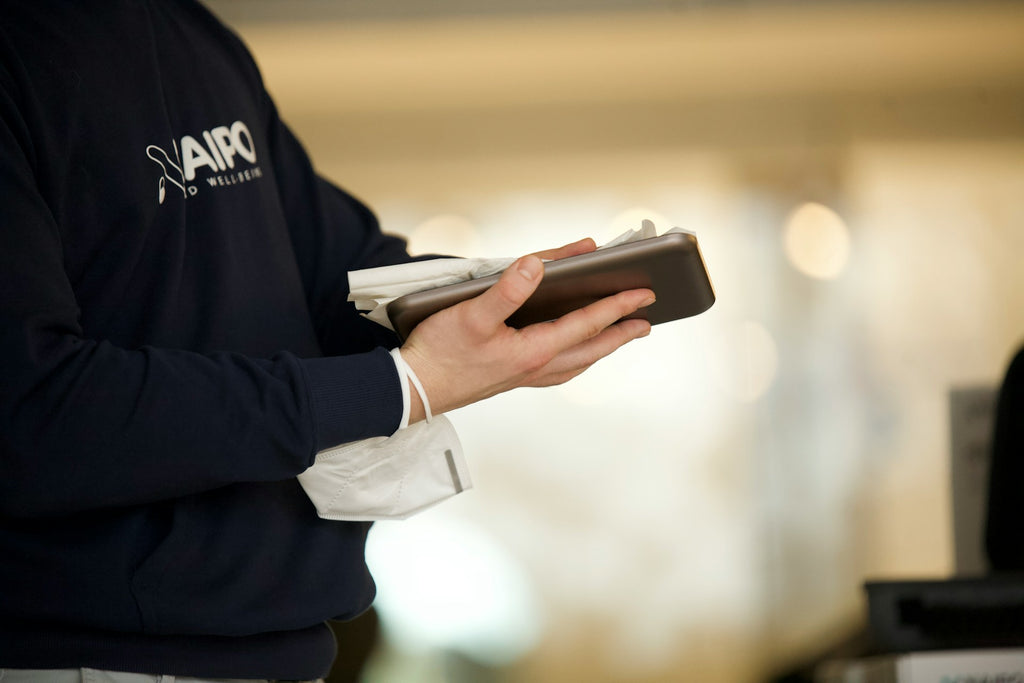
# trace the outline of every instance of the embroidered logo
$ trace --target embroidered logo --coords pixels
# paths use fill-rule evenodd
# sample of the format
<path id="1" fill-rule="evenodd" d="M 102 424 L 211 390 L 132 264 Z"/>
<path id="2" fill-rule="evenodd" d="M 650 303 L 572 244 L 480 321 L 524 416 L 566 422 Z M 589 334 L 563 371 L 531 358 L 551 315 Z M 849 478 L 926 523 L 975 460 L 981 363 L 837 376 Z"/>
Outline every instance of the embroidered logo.
<path id="1" fill-rule="evenodd" d="M 262 178 L 262 171 L 257 162 L 257 156 L 252 136 L 244 122 L 236 121 L 229 126 L 219 126 L 201 132 L 202 141 L 190 135 L 185 135 L 178 141 L 172 140 L 173 156 L 160 146 L 150 145 L 145 149 L 147 157 L 161 167 L 161 175 L 158 181 L 158 200 L 162 205 L 169 189 L 173 192 L 175 187 L 186 197 L 197 195 L 199 189 L 195 181 L 199 172 L 203 172 L 203 179 L 212 188 L 234 185 Z"/>

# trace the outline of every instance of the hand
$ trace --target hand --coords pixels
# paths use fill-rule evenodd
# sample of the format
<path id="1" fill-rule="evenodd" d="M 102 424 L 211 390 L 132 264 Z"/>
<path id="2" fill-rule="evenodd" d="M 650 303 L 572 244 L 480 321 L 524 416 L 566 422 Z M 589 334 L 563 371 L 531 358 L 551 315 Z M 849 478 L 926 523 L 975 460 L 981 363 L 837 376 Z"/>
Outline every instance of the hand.
<path id="1" fill-rule="evenodd" d="M 626 343 L 649 333 L 651 325 L 643 319 L 621 320 L 625 316 L 654 302 L 654 293 L 648 289 L 630 290 L 605 298 L 553 321 L 534 324 L 521 329 L 510 328 L 504 321 L 524 303 L 538 286 L 543 276 L 542 258 L 561 258 L 594 250 L 594 241 L 587 239 L 560 248 L 528 255 L 516 261 L 503 274 L 497 283 L 479 296 L 443 310 L 426 319 L 415 328 L 401 349 L 402 356 L 420 379 L 431 404 L 432 412 L 439 414 L 520 386 L 548 386 L 562 383 L 576 376 Z M 422 405 L 414 389 L 410 422 L 424 418 Z"/>
<path id="2" fill-rule="evenodd" d="M 596 250 L 596 245 L 593 239 L 586 238 L 558 248 L 535 252 L 532 255 L 545 260 L 556 260 L 594 251 Z"/>

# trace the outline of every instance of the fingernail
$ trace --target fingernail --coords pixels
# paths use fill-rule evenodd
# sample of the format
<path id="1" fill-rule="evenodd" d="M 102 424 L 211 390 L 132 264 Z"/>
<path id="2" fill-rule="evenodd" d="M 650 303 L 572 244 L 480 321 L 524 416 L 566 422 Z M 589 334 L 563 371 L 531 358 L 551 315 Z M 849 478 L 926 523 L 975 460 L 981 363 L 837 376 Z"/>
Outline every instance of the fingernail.
<path id="1" fill-rule="evenodd" d="M 643 301 L 640 305 L 641 308 L 649 306 L 656 302 L 656 296 L 651 295 L 643 300 Z"/>
<path id="2" fill-rule="evenodd" d="M 519 273 L 526 279 L 532 281 L 539 275 L 543 268 L 543 265 L 539 259 L 535 257 L 525 257 L 520 260 L 518 267 Z"/>

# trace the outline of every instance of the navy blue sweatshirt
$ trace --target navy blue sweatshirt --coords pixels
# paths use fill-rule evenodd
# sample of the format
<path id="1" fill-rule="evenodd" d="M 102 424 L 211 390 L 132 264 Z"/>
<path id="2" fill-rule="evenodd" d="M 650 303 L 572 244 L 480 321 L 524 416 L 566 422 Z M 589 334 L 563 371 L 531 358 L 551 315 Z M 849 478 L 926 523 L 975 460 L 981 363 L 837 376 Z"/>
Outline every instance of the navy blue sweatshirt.
<path id="1" fill-rule="evenodd" d="M 372 214 L 354 198 L 317 177 L 299 143 L 280 121 L 250 56 L 237 37 L 191 0 L 5 0 L 0 7 L 0 668 L 88 667 L 210 677 L 310 678 L 326 674 L 335 650 L 325 620 L 354 616 L 368 607 L 375 591 L 362 556 L 367 525 L 321 521 L 295 479 L 320 449 L 366 437 L 391 434 L 398 426 L 402 406 L 399 379 L 385 347 L 395 341 L 346 304 L 348 270 L 408 260 L 403 241 L 382 234 Z"/>

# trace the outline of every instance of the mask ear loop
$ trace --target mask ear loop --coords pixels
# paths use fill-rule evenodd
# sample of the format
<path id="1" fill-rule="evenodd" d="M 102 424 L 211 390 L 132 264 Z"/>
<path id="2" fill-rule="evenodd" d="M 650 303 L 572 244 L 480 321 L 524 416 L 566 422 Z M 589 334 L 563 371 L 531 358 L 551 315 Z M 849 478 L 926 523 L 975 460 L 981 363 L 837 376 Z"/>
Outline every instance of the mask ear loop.
<path id="1" fill-rule="evenodd" d="M 432 414 L 429 401 L 423 386 L 418 377 L 409 365 L 404 360 L 401 355 L 399 348 L 396 347 L 390 352 L 396 362 L 396 366 L 401 369 L 404 376 L 402 379 L 404 383 L 406 377 L 411 381 L 421 400 L 424 408 L 425 416 L 427 424 L 432 421 Z"/>

